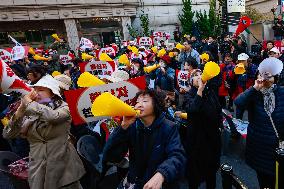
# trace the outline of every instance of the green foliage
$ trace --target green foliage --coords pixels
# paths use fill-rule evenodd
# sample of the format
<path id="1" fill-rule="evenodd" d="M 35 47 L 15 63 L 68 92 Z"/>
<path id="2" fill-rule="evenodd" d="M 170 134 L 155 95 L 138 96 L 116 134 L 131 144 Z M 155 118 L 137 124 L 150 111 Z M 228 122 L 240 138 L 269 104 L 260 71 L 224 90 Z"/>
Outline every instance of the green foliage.
<path id="1" fill-rule="evenodd" d="M 193 13 L 192 10 L 191 0 L 182 0 L 183 5 L 182 14 L 179 15 L 179 19 L 181 23 L 183 34 L 192 34 L 192 30 L 194 21 L 193 22 L 194 12 Z"/>
<path id="2" fill-rule="evenodd" d="M 141 33 L 137 30 L 139 29 L 134 28 L 133 26 L 127 25 L 128 30 L 131 37 L 136 38 L 139 36 L 145 36 L 149 37 L 150 36 L 149 23 L 149 19 L 148 14 L 144 14 L 144 11 L 142 11 L 142 13 L 140 17 L 140 21 L 141 21 L 140 27 L 141 27 L 143 31 Z"/>
<path id="3" fill-rule="evenodd" d="M 142 12 L 143 14 L 140 16 L 141 26 L 143 30 L 143 35 L 146 36 L 150 36 L 149 27 L 149 21 L 148 14 L 144 14 L 144 12 L 143 10 Z"/>
<path id="4" fill-rule="evenodd" d="M 139 35 L 138 31 L 133 27 L 129 25 L 127 25 L 127 28 L 129 32 L 129 35 L 133 38 L 137 38 Z"/>
<path id="5" fill-rule="evenodd" d="M 216 36 L 220 35 L 221 32 L 220 21 L 219 15 L 216 15 L 215 11 L 216 9 L 216 0 L 210 0 L 210 4 L 209 13 L 207 14 L 205 10 L 202 14 L 202 12 L 196 12 L 196 19 L 197 19 L 196 23 L 201 36 L 201 38 L 207 38 L 210 36 Z"/>

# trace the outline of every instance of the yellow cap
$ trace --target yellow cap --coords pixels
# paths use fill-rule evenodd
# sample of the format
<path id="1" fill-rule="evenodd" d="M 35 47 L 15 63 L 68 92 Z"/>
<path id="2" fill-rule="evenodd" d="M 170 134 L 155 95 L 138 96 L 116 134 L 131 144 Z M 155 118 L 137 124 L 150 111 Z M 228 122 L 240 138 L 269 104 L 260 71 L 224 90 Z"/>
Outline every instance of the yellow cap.
<path id="1" fill-rule="evenodd" d="M 121 100 L 111 94 L 107 92 L 103 93 L 95 99 L 92 105 L 91 111 L 94 116 L 109 116 L 113 117 L 116 116 L 136 116 L 137 114 L 137 112 L 130 106 Z"/>
<path id="2" fill-rule="evenodd" d="M 92 87 L 100 85 L 104 85 L 106 83 L 104 82 L 95 76 L 88 72 L 85 72 L 81 74 L 78 79 L 77 83 L 79 87 Z"/>

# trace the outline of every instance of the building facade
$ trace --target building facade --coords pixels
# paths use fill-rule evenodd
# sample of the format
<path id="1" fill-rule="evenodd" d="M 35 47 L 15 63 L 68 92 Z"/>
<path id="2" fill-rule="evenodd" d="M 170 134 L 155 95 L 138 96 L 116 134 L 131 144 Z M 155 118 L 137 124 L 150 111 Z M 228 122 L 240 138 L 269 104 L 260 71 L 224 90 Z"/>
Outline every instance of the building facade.
<path id="1" fill-rule="evenodd" d="M 11 35 L 22 43 L 26 43 L 31 45 L 38 44 L 42 42 L 52 42 L 51 34 L 56 33 L 68 40 L 70 47 L 74 50 L 79 46 L 79 37 L 85 37 L 99 43 L 107 44 L 124 39 L 126 40 L 130 38 L 128 30 L 128 26 L 132 25 L 139 27 L 140 21 L 139 17 L 143 12 L 149 15 L 150 25 L 150 29 L 154 31 L 163 31 L 171 33 L 179 27 L 179 21 L 178 16 L 181 12 L 182 6 L 182 0 L 157 0 L 153 1 L 147 0 L 0 0 L 0 48 L 11 46 L 8 35 Z M 196 0 L 192 2 L 194 10 L 204 9 L 209 10 L 209 0 L 202 1 Z"/>

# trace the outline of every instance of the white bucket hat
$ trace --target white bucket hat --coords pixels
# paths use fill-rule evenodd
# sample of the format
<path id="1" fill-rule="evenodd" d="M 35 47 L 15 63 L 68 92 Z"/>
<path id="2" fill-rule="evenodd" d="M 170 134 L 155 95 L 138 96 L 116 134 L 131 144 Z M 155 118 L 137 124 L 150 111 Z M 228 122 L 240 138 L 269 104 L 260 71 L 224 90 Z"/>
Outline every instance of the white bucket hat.
<path id="1" fill-rule="evenodd" d="M 35 84 L 30 86 L 35 87 L 44 87 L 49 89 L 53 92 L 52 93 L 62 98 L 60 92 L 59 82 L 50 75 L 47 75 L 43 77 Z"/>

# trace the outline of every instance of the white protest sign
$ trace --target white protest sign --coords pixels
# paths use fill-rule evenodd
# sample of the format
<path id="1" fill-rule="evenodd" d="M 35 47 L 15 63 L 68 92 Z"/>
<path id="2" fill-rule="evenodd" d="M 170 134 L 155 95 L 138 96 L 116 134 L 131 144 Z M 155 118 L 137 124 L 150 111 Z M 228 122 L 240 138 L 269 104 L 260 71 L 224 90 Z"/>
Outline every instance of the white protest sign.
<path id="1" fill-rule="evenodd" d="M 73 58 L 68 55 L 60 55 L 59 59 L 60 63 L 62 63 L 64 65 L 69 65 L 69 64 L 73 65 L 72 59 Z"/>
<path id="2" fill-rule="evenodd" d="M 101 76 L 109 75 L 110 76 L 116 69 L 116 65 L 114 61 L 98 61 L 92 60 L 92 61 L 85 63 L 86 62 L 82 63 L 79 64 L 81 73 L 85 72 L 85 71 L 89 72 L 94 75 Z"/>
<path id="3" fill-rule="evenodd" d="M 92 49 L 93 47 L 93 42 L 90 40 L 86 38 L 84 38 L 82 37 L 80 41 L 80 49 L 84 51 L 87 49 Z"/>
<path id="4" fill-rule="evenodd" d="M 189 86 L 189 75 L 188 71 L 178 71 L 177 77 L 177 81 L 179 88 L 188 88 Z"/>
<path id="5" fill-rule="evenodd" d="M 151 38 L 149 37 L 143 37 L 139 38 L 138 44 L 140 45 L 138 46 L 149 46 L 153 45 L 153 42 Z"/>
<path id="6" fill-rule="evenodd" d="M 101 48 L 98 55 L 99 58 L 101 54 L 104 53 L 105 53 L 112 56 L 116 56 L 116 53 L 113 47 L 108 47 L 104 48 Z"/>
<path id="7" fill-rule="evenodd" d="M 15 60 L 23 59 L 25 55 L 25 50 L 23 46 L 17 46 L 13 47 L 11 54 L 12 54 L 12 59 Z"/>

